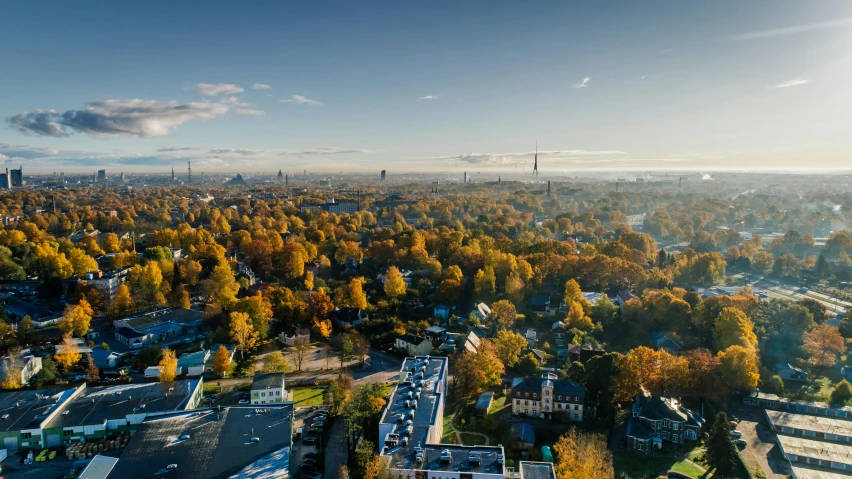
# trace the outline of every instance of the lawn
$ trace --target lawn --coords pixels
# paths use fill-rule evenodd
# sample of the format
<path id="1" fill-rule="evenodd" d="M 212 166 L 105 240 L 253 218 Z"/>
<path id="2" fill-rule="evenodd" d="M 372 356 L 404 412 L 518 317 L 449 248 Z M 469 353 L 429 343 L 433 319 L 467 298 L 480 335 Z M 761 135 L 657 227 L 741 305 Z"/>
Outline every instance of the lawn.
<path id="1" fill-rule="evenodd" d="M 326 392 L 327 387 L 315 386 L 313 387 L 303 387 L 292 389 L 294 406 L 297 407 L 301 407 L 317 405 L 321 405 L 325 403 L 324 397 Z"/>
<path id="2" fill-rule="evenodd" d="M 443 428 L 443 432 L 442 443 L 450 444 L 454 444 L 457 442 L 456 439 L 455 430 L 452 424 L 452 414 L 447 414 L 447 411 L 445 409 L 445 414 L 443 420 L 444 421 Z"/>
<path id="3" fill-rule="evenodd" d="M 622 451 L 615 451 L 613 454 L 613 460 L 616 477 L 623 473 L 627 474 L 631 477 L 657 477 L 658 474 L 663 474 L 670 469 L 697 479 L 702 477 L 704 472 L 695 466 L 686 462 L 678 460 L 677 458 L 660 456 L 649 456 L 638 452 Z"/>
<path id="4" fill-rule="evenodd" d="M 498 412 L 504 408 L 507 398 L 506 396 L 502 396 L 495 399 L 492 403 L 489 409 L 489 414 L 493 414 Z"/>
<path id="5" fill-rule="evenodd" d="M 482 436 L 475 434 L 465 433 L 461 433 L 462 442 L 466 446 L 471 446 L 486 445 L 486 440 Z"/>

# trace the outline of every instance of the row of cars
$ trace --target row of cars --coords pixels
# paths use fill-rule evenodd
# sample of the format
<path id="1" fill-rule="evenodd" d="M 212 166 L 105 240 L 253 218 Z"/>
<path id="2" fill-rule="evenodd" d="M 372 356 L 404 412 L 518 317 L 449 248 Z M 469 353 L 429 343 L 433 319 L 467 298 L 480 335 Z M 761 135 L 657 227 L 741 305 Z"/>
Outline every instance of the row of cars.
<path id="1" fill-rule="evenodd" d="M 316 444 L 319 440 L 319 436 L 322 432 L 324 428 L 329 415 L 328 411 L 324 410 L 319 410 L 304 420 L 304 427 L 297 429 L 296 434 L 296 439 L 300 439 L 307 444 Z M 302 456 L 301 475 L 303 479 L 322 479 L 320 459 L 316 452 L 307 452 Z"/>

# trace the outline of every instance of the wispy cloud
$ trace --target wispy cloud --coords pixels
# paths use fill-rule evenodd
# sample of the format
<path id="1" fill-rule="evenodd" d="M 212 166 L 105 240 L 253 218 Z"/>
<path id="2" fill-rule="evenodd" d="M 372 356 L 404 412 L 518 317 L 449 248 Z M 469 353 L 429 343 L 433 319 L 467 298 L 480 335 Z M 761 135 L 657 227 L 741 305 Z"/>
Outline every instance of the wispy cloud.
<path id="1" fill-rule="evenodd" d="M 244 92 L 244 89 L 234 84 L 219 83 L 215 84 L 199 83 L 192 88 L 198 93 L 205 96 L 216 96 L 220 94 L 235 94 Z"/>
<path id="2" fill-rule="evenodd" d="M 848 17 L 841 19 L 833 20 L 822 22 L 797 25 L 772 29 L 762 30 L 735 35 L 728 37 L 727 40 L 732 41 L 741 41 L 761 39 L 797 34 L 825 29 L 843 27 L 852 25 L 852 17 Z"/>
<path id="3" fill-rule="evenodd" d="M 796 78 L 796 79 L 785 82 L 774 86 L 773 88 L 785 88 L 804 85 L 808 83 L 810 80 L 800 78 Z"/>
<path id="4" fill-rule="evenodd" d="M 254 109 L 239 109 L 239 108 L 235 110 L 237 114 L 241 115 L 252 116 L 265 116 L 266 112 L 262 110 Z"/>
<path id="5" fill-rule="evenodd" d="M 165 148 L 160 148 L 156 150 L 157 152 L 164 153 L 187 151 L 195 150 L 197 148 L 191 147 L 163 147 Z"/>
<path id="6" fill-rule="evenodd" d="M 256 83 L 252 85 L 252 89 L 257 90 L 270 90 L 273 88 L 269 85 L 260 83 Z"/>
<path id="7" fill-rule="evenodd" d="M 423 160 L 442 161 L 450 163 L 489 166 L 498 166 L 514 164 L 521 162 L 531 161 L 536 153 L 535 151 L 528 151 L 526 152 L 498 153 L 469 153 L 456 155 L 416 158 Z M 538 156 L 555 160 L 571 160 L 575 157 L 623 155 L 627 153 L 617 150 L 574 150 L 538 150 Z M 570 158 L 560 158 L 566 156 Z"/>
<path id="8" fill-rule="evenodd" d="M 286 150 L 281 152 L 280 154 L 286 156 L 309 156 L 349 154 L 361 154 L 373 152 L 373 150 L 350 148 L 326 147 L 319 147 L 317 148 L 302 150 Z"/>
<path id="9" fill-rule="evenodd" d="M 435 100 L 439 99 L 439 95 L 428 95 L 426 96 L 419 97 L 416 99 L 421 100 Z"/>
<path id="10" fill-rule="evenodd" d="M 289 99 L 280 100 L 280 102 L 285 103 L 291 103 L 312 105 L 321 106 L 323 105 L 323 103 L 306 97 L 301 95 L 292 95 Z"/>
<path id="11" fill-rule="evenodd" d="M 666 53 L 674 51 L 676 49 L 671 48 L 670 49 L 666 49 L 662 50 L 662 52 L 666 52 Z"/>
<path id="12" fill-rule="evenodd" d="M 221 155 L 234 154 L 244 156 L 253 156 L 265 154 L 266 150 L 246 149 L 222 148 L 213 148 L 208 151 L 212 154 Z"/>
<path id="13" fill-rule="evenodd" d="M 8 123 L 20 132 L 33 136 L 65 137 L 75 132 L 88 134 L 94 137 L 103 138 L 122 136 L 136 136 L 146 138 L 166 135 L 179 125 L 191 120 L 209 120 L 228 112 L 228 106 L 214 103 L 196 102 L 182 104 L 152 100 L 130 99 L 132 100 L 107 100 L 88 103 L 84 109 L 70 110 L 61 113 L 54 110 L 36 110 L 32 112 L 24 112 L 7 119 Z"/>
<path id="14" fill-rule="evenodd" d="M 590 82 L 591 78 L 587 76 L 577 83 L 573 84 L 571 88 L 585 88 L 588 84 Z"/>
<path id="15" fill-rule="evenodd" d="M 233 96 L 228 97 L 220 98 L 219 103 L 235 106 L 240 106 L 244 107 L 247 106 L 251 106 L 251 104 L 240 101 L 237 97 Z"/>

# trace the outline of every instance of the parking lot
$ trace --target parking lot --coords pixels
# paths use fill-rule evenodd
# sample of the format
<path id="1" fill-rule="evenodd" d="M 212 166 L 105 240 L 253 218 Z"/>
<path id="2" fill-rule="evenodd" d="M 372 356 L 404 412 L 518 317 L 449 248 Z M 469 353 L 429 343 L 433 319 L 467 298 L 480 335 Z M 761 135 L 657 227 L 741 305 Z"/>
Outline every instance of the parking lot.
<path id="1" fill-rule="evenodd" d="M 323 423 L 318 420 L 323 412 L 327 413 L 328 408 L 321 406 L 311 407 L 297 408 L 294 414 L 294 437 L 291 455 L 291 474 L 295 477 L 301 479 L 312 479 L 316 477 L 308 474 L 315 471 L 322 473 L 322 462 L 318 454 L 319 450 L 317 446 L 320 441 L 321 427 L 317 425 Z M 306 460 L 310 463 L 311 459 L 316 460 L 316 466 L 312 471 L 311 467 L 303 464 Z M 302 432 L 301 438 L 297 435 L 300 428 Z M 316 438 L 311 441 L 311 437 Z"/>
<path id="2" fill-rule="evenodd" d="M 740 420 L 736 429 L 742 432 L 742 438 L 747 442 L 747 446 L 741 450 L 741 454 L 746 463 L 751 467 L 759 466 L 764 472 L 768 479 L 785 479 L 790 472 L 787 461 L 781 455 L 777 446 L 775 433 L 767 426 L 762 409 L 741 405 L 730 410 Z"/>

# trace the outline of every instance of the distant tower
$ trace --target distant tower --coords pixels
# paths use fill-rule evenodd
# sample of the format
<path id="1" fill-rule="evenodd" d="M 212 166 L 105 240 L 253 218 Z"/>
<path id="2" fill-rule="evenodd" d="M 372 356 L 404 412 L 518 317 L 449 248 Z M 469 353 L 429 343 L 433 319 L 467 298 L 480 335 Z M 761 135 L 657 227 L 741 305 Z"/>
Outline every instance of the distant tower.
<path id="1" fill-rule="evenodd" d="M 174 183 L 175 179 L 175 176 L 174 167 L 172 167 L 171 170 L 171 179 Z"/>
<path id="2" fill-rule="evenodd" d="M 188 171 L 187 184 L 191 184 L 191 162 L 192 161 L 188 160 Z"/>
<path id="3" fill-rule="evenodd" d="M 547 194 L 550 195 L 551 193 L 551 182 L 552 181 L 548 180 L 547 185 Z"/>
<path id="4" fill-rule="evenodd" d="M 386 170 L 381 170 L 381 181 L 385 181 L 386 179 Z"/>
<path id="5" fill-rule="evenodd" d="M 289 174 L 285 174 L 285 186 L 289 186 Z"/>
<path id="6" fill-rule="evenodd" d="M 498 184 L 502 183 L 501 182 L 501 178 L 502 177 L 498 176 Z"/>
<path id="7" fill-rule="evenodd" d="M 120 182 L 123 183 L 125 182 L 125 179 L 123 171 L 120 174 Z"/>
<path id="8" fill-rule="evenodd" d="M 467 175 L 465 171 L 464 174 L 464 179 L 463 181 L 466 185 L 467 181 Z"/>
<path id="9" fill-rule="evenodd" d="M 533 171 L 535 176 L 538 176 L 539 172 L 538 174 L 537 154 L 537 140 L 536 143 L 536 147 L 534 161 L 534 169 Z"/>
<path id="10" fill-rule="evenodd" d="M 277 176 L 277 180 L 279 184 L 283 182 L 284 178 L 284 176 L 281 169 L 280 171 L 280 168 Z"/>
<path id="11" fill-rule="evenodd" d="M 682 181 L 683 177 L 679 177 L 679 188 L 683 187 L 682 186 Z"/>
<path id="12" fill-rule="evenodd" d="M 620 192 L 619 191 L 619 182 L 616 182 L 616 193 Z"/>

